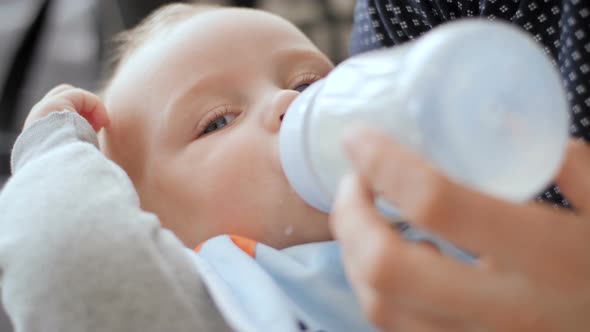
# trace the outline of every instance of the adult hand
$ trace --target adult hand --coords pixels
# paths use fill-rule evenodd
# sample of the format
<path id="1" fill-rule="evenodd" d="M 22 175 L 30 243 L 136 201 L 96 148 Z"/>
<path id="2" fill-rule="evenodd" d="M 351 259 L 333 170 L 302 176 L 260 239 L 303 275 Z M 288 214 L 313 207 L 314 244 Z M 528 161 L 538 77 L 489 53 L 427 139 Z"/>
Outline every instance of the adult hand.
<path id="1" fill-rule="evenodd" d="M 344 180 L 340 187 L 331 218 L 333 234 L 342 244 L 344 260 L 349 278 L 368 317 L 381 329 L 394 331 L 590 331 L 590 171 L 590 148 L 581 142 L 571 142 L 557 181 L 562 191 L 577 208 L 576 214 L 539 203 L 515 204 L 490 197 L 454 183 L 417 155 L 396 144 L 384 135 L 367 129 L 359 129 L 344 144 L 357 172 Z M 478 264 L 464 264 L 424 246 L 404 241 L 375 209 L 373 192 L 379 192 L 403 211 L 405 217 L 419 227 L 440 235 L 461 247 L 479 254 Z"/>
<path id="2" fill-rule="evenodd" d="M 35 121 L 48 115 L 53 112 L 68 111 L 77 113 L 86 119 L 92 126 L 97 133 L 103 127 L 109 125 L 109 119 L 107 111 L 104 105 L 98 96 L 88 91 L 65 84 L 62 84 L 49 91 L 38 103 L 34 105 L 25 122 L 23 130 L 27 128 Z"/>

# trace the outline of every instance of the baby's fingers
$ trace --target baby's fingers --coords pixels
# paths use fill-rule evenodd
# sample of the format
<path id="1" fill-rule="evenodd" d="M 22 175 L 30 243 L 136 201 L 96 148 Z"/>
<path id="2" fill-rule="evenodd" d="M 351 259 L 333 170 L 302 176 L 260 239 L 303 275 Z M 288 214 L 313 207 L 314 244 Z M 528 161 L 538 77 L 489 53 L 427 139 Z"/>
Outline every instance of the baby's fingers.
<path id="1" fill-rule="evenodd" d="M 57 98 L 64 98 L 71 102 L 76 112 L 87 120 L 93 127 L 97 131 L 109 124 L 109 117 L 105 106 L 98 96 L 85 90 L 78 88 L 66 90 L 56 95 Z"/>
<path id="2" fill-rule="evenodd" d="M 33 122 L 46 116 L 50 113 L 64 111 L 76 112 L 87 120 L 91 124 L 95 131 L 98 131 L 109 124 L 109 118 L 105 107 L 99 97 L 92 93 L 82 89 L 73 87 L 65 84 L 57 87 L 48 92 L 46 96 L 41 101 L 35 105 L 26 120 L 24 127 L 25 129 Z"/>
<path id="3" fill-rule="evenodd" d="M 76 88 L 75 87 L 71 85 L 67 84 L 60 84 L 49 91 L 44 97 L 44 99 L 47 98 L 54 96 L 58 94 L 67 90 L 71 90 Z"/>

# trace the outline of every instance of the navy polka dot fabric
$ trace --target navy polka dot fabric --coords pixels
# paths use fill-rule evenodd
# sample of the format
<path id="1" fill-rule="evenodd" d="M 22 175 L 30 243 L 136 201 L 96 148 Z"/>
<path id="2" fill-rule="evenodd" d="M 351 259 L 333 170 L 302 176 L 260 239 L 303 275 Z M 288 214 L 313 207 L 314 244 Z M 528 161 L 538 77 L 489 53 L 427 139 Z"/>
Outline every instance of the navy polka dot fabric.
<path id="1" fill-rule="evenodd" d="M 590 0 L 358 0 L 355 12 L 355 19 L 351 42 L 351 54 L 355 54 L 369 50 L 397 45 L 416 38 L 442 23 L 464 17 L 482 17 L 492 20 L 502 20 L 510 22 L 522 28 L 544 47 L 546 53 L 551 55 L 554 64 L 561 73 L 571 109 L 571 122 L 570 131 L 573 136 L 590 141 Z M 569 203 L 562 196 L 557 187 L 551 187 L 537 199 L 551 202 L 558 206 L 569 207 Z"/>

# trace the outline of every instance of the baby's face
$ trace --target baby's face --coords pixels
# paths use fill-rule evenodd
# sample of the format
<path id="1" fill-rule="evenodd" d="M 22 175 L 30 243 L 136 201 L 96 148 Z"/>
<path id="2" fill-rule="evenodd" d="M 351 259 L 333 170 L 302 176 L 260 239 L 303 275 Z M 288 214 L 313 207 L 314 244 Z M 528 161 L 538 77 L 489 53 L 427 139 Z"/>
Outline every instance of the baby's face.
<path id="1" fill-rule="evenodd" d="M 280 166 L 278 137 L 282 116 L 293 99 L 310 83 L 326 75 L 334 65 L 301 32 L 285 20 L 264 12 L 241 9 L 219 9 L 196 15 L 150 41 L 132 54 L 124 64 L 107 91 L 105 101 L 111 117 L 111 125 L 105 132 L 102 148 L 108 156 L 125 168 L 132 178 L 140 194 L 143 208 L 156 213 L 165 227 L 173 230 L 187 246 L 192 247 L 209 238 L 221 234 L 237 234 L 280 248 L 303 243 L 331 239 L 326 215 L 307 206 L 290 187 Z"/>

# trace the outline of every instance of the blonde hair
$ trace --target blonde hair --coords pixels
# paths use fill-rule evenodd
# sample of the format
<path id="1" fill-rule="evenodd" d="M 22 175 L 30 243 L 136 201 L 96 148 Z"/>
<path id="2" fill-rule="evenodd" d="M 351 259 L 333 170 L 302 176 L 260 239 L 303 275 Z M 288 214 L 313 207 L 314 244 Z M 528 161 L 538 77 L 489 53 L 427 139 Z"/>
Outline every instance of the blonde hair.
<path id="1" fill-rule="evenodd" d="M 106 75 L 99 93 L 102 95 L 123 63 L 128 59 L 130 55 L 151 39 L 189 18 L 206 11 L 221 8 L 221 6 L 190 3 L 171 3 L 163 6 L 157 9 L 141 21 L 137 26 L 119 33 L 113 38 L 114 46 L 111 57 L 108 59 Z"/>

